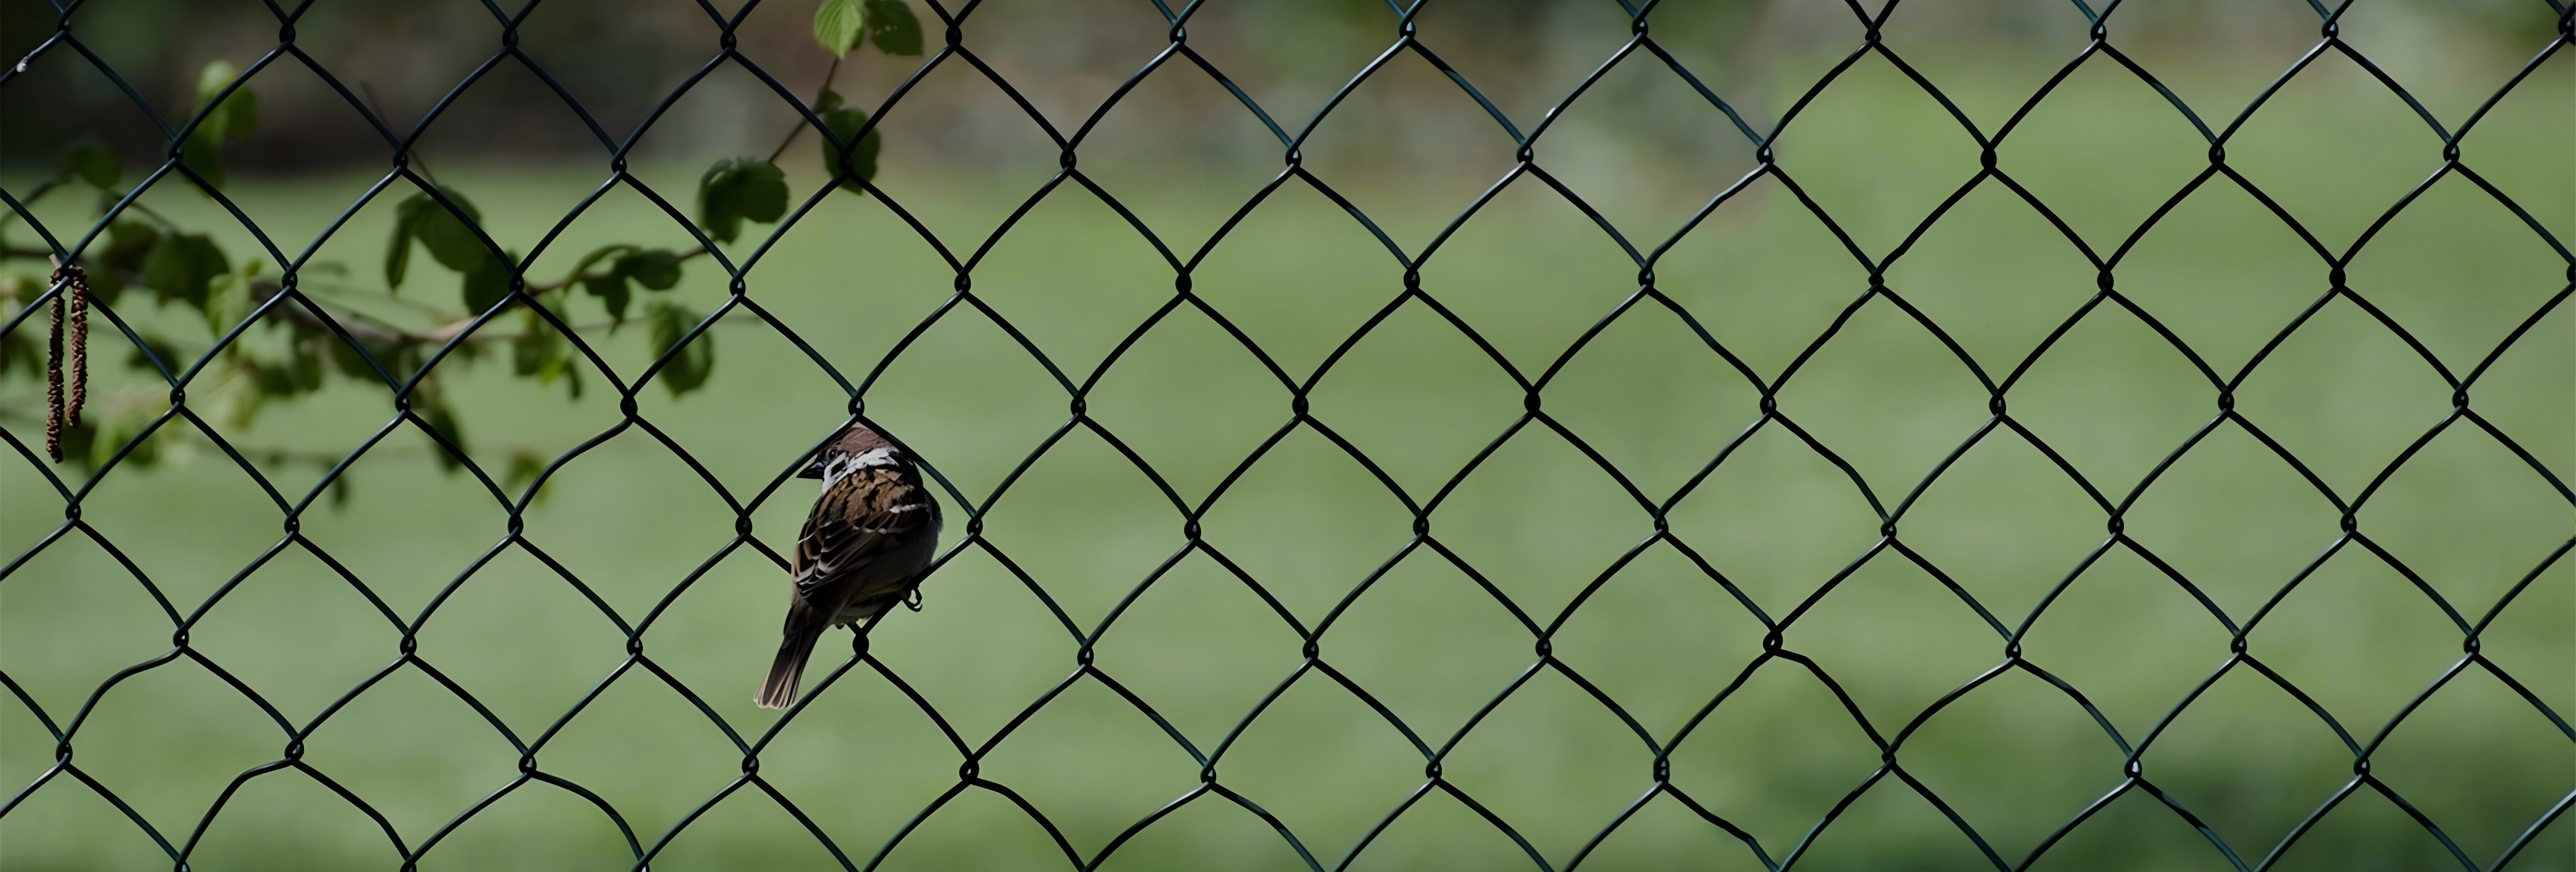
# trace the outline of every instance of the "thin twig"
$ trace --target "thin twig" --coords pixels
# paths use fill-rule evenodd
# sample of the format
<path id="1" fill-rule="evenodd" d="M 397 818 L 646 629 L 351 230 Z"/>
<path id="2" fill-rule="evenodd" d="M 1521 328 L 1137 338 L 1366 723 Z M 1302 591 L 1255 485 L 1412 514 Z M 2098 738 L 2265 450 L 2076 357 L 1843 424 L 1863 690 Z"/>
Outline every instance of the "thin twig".
<path id="1" fill-rule="evenodd" d="M 357 304 L 353 301 L 327 298 L 333 295 L 366 295 L 370 304 L 379 302 L 399 306 L 424 315 L 443 318 L 453 318 L 453 310 L 371 288 L 307 280 L 299 281 L 298 287 L 309 296 L 354 311 Z"/>
<path id="2" fill-rule="evenodd" d="M 67 173 L 58 175 L 41 183 L 30 189 L 20 200 L 22 204 L 29 207 L 63 183 L 68 177 Z M 18 216 L 16 210 L 0 211 L 0 227 L 4 225 Z"/>
<path id="3" fill-rule="evenodd" d="M 375 114 L 380 121 L 390 121 L 390 116 L 385 112 L 367 80 L 361 79 L 357 84 L 368 105 L 368 109 Z M 406 149 L 405 154 L 412 165 L 417 167 L 423 177 L 436 186 L 444 186 L 436 178 L 425 158 L 418 151 Z"/>
<path id="4" fill-rule="evenodd" d="M 594 277 L 605 277 L 605 273 L 596 273 L 580 272 L 551 283 L 532 284 L 525 289 L 532 296 L 566 288 L 575 283 Z M 703 245 L 678 254 L 676 258 L 678 262 L 684 262 L 708 254 L 708 250 Z"/>
<path id="5" fill-rule="evenodd" d="M 809 126 L 801 116 L 768 158 L 769 162 L 773 164 L 781 158 L 790 146 Z M 842 58 L 836 55 L 827 70 L 813 100 L 807 108 L 817 108 L 822 104 L 823 94 L 829 92 Z"/>

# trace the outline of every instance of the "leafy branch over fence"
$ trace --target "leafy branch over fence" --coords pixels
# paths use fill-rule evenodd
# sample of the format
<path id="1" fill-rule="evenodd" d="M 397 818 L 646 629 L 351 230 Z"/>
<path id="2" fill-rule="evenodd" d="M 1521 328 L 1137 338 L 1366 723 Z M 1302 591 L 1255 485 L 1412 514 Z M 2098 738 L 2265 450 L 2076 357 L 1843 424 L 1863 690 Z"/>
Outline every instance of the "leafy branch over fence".
<path id="1" fill-rule="evenodd" d="M 505 354 L 512 375 L 581 395 L 585 386 L 565 331 L 617 329 L 641 320 L 654 350 L 667 357 L 657 377 L 675 397 L 704 387 L 715 363 L 715 337 L 694 329 L 705 316 L 680 303 L 652 296 L 678 286 L 687 264 L 740 239 L 745 223 L 772 224 L 786 215 L 791 195 L 779 162 L 800 135 L 815 127 L 818 163 L 843 191 L 862 196 L 875 175 L 883 138 L 867 114 L 832 88 L 842 57 L 869 44 L 892 56 L 922 53 L 920 22 L 903 0 L 823 0 L 815 12 L 814 37 L 835 59 L 801 118 L 768 156 L 719 158 L 702 174 L 692 217 L 700 245 L 683 250 L 614 242 L 589 251 L 559 278 L 537 280 L 522 252 L 505 248 L 483 231 L 483 213 L 463 190 L 440 183 L 419 156 L 405 154 L 417 189 L 397 202 L 379 287 L 357 283 L 346 263 L 313 260 L 278 270 L 258 256 L 237 257 L 210 233 L 184 225 L 139 202 L 139 194 L 174 174 L 209 194 L 226 186 L 224 148 L 249 137 L 259 123 L 259 99 L 244 72 L 225 60 L 211 61 L 198 74 L 193 115 L 168 149 L 172 160 L 129 187 L 123 159 L 97 136 L 78 137 L 59 151 L 50 177 L 26 191 L 22 208 L 48 196 L 93 195 L 97 215 L 116 214 L 100 240 L 80 240 L 73 265 L 86 273 L 85 295 L 112 308 L 125 303 L 127 290 L 147 291 L 155 309 L 176 305 L 203 315 L 207 333 L 193 342 L 118 321 L 139 349 L 117 363 L 161 380 L 187 371 L 202 351 L 264 312 L 263 330 L 287 334 L 282 346 L 260 351 L 243 342 L 224 343 L 209 365 L 229 424 L 248 426 L 268 404 L 321 391 L 334 377 L 388 387 L 463 452 L 466 429 L 441 389 L 440 358 Z M 95 469 L 127 450 L 126 462 L 150 465 L 162 441 L 142 438 L 161 415 L 156 397 L 107 398 L 103 408 L 82 416 L 77 396 L 59 428 L 61 459 Z M 0 379 L 17 375 L 41 382 L 63 365 L 59 324 L 51 349 L 13 332 L 0 335 Z M 400 296 L 415 274 L 416 252 L 455 278 L 454 306 Z M 23 306 L 58 280 L 51 274 L 12 273 L 0 277 L 0 302 Z M 411 329 L 368 314 L 361 307 L 388 304 L 429 314 L 436 325 Z M 53 264 L 51 247 L 13 243 L 0 236 L 0 260 Z M 508 469 L 513 485 L 536 479 L 544 458 L 519 452 Z M 580 325 L 571 320 L 581 297 L 593 299 L 606 321 Z M 73 303 L 70 330 L 81 333 L 85 299 Z M 239 446 L 254 454 L 294 460 L 294 453 Z M 455 453 L 433 452 L 450 472 L 460 468 Z M 516 329 L 477 328 L 507 317 Z M 16 215 L 0 212 L 0 234 Z"/>

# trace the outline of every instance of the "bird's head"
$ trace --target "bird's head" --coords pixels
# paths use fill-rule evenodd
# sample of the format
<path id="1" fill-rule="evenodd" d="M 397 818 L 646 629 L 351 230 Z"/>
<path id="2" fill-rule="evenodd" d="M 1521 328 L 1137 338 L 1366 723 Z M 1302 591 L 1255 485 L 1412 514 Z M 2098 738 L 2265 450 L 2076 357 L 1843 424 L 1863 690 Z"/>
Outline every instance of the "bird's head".
<path id="1" fill-rule="evenodd" d="M 832 481 L 851 471 L 869 466 L 898 463 L 900 451 L 880 434 L 864 425 L 852 425 L 824 447 L 797 477 Z"/>

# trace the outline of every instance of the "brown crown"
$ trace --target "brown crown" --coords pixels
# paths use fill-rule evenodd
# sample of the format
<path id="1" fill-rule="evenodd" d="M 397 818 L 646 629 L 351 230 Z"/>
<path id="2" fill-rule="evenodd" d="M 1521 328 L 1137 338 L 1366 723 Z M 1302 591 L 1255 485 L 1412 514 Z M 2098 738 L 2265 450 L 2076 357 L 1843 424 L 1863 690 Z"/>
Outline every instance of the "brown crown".
<path id="1" fill-rule="evenodd" d="M 864 425 L 853 425 L 835 441 L 833 447 L 837 450 L 849 455 L 855 456 L 880 447 L 888 447 L 892 444 L 880 434 Z"/>

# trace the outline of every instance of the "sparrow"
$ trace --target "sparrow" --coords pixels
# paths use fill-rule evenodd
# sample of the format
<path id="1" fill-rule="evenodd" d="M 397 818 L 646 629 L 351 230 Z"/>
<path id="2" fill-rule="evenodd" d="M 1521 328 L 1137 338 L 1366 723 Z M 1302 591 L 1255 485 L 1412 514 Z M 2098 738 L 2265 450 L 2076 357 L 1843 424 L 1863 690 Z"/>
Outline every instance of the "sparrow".
<path id="1" fill-rule="evenodd" d="M 916 595 L 924 571 L 933 561 L 941 525 L 941 510 L 908 453 L 865 425 L 852 425 L 825 447 L 799 477 L 822 480 L 822 491 L 799 535 L 791 571 L 793 586 L 779 651 L 755 699 L 762 708 L 786 708 L 797 700 L 802 672 L 818 640 L 829 627 L 863 622 Z"/>

